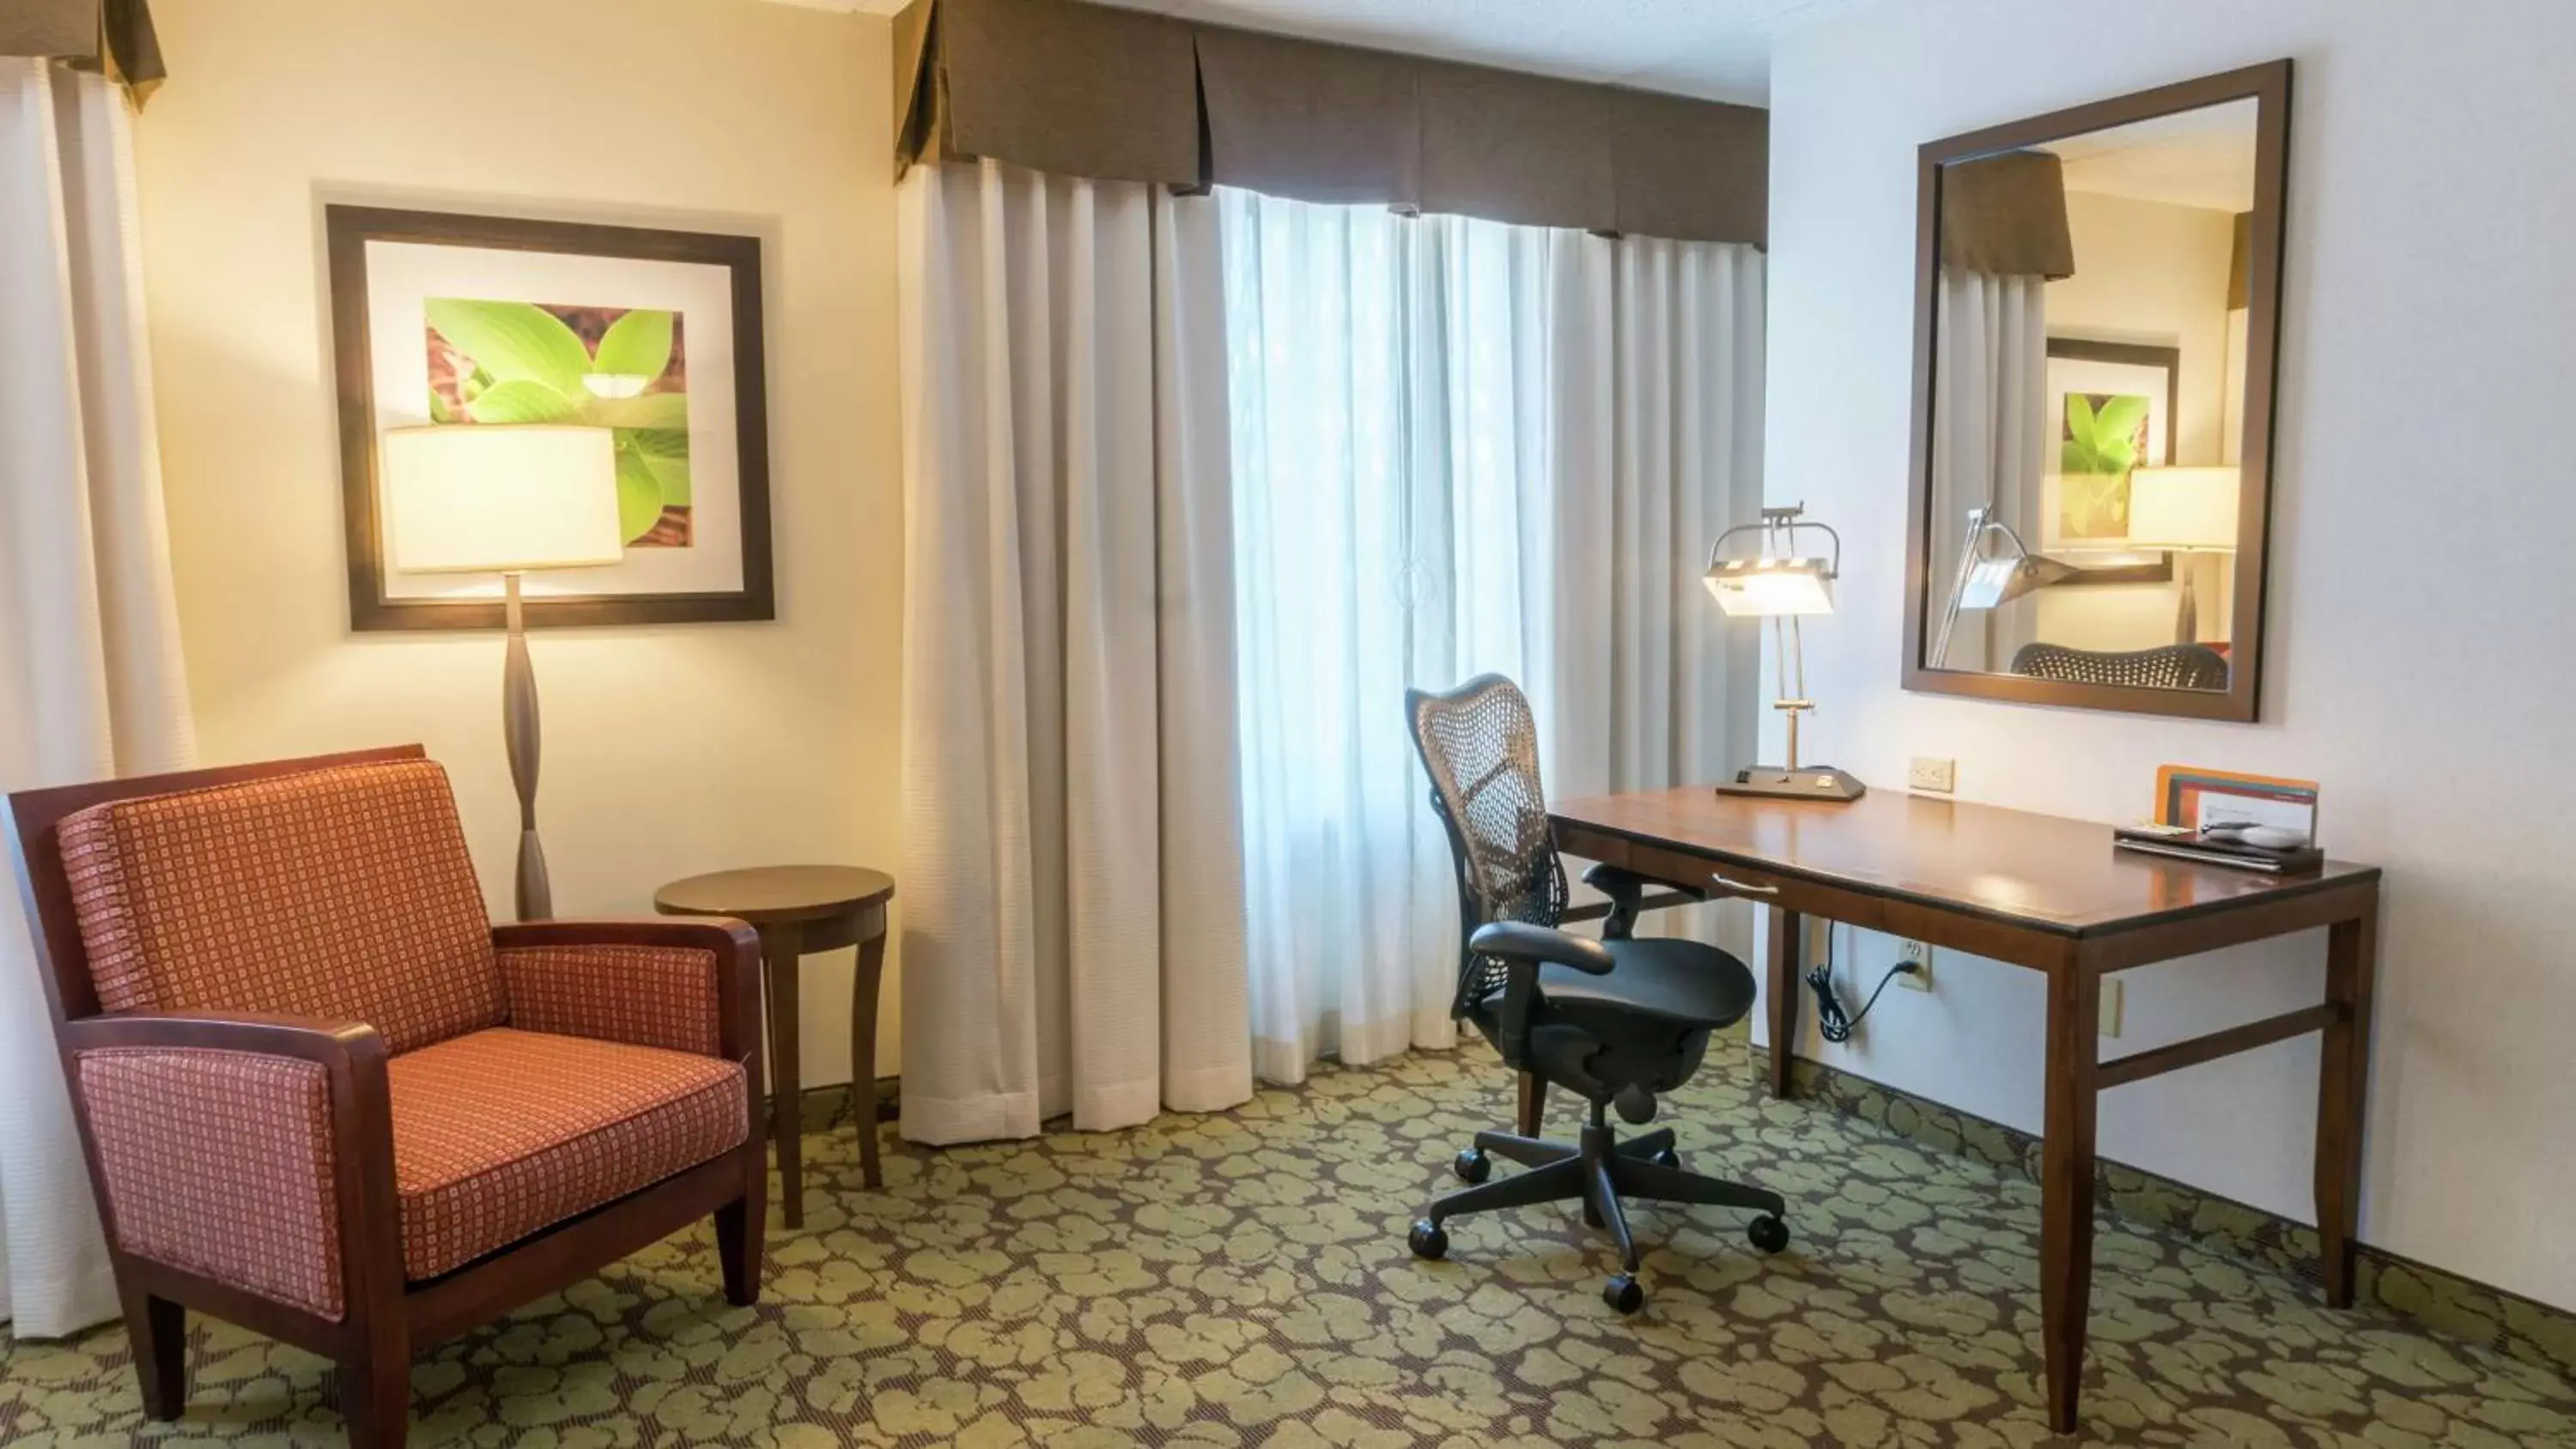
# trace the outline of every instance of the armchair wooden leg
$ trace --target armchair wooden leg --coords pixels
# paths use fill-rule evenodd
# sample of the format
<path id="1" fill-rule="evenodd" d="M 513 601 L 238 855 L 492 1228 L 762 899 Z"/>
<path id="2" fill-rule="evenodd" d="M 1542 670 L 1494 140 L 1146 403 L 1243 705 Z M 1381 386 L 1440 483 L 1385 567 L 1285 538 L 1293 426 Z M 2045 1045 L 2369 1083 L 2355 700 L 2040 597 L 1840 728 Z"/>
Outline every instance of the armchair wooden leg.
<path id="1" fill-rule="evenodd" d="M 410 1356 L 407 1340 L 398 1326 L 390 1332 L 378 1331 L 367 1335 L 368 1345 L 339 1363 L 340 1396 L 350 1449 L 404 1449 L 409 1425 Z"/>
<path id="2" fill-rule="evenodd" d="M 719 1208 L 713 1216 L 727 1302 L 735 1306 L 750 1306 L 758 1301 L 762 1284 L 765 1214 L 765 1171 L 756 1174 L 744 1197 Z"/>
<path id="3" fill-rule="evenodd" d="M 185 1356 L 185 1313 L 181 1304 L 120 1285 L 120 1296 L 145 1412 L 150 1419 L 173 1422 L 181 1417 L 186 1403 Z"/>

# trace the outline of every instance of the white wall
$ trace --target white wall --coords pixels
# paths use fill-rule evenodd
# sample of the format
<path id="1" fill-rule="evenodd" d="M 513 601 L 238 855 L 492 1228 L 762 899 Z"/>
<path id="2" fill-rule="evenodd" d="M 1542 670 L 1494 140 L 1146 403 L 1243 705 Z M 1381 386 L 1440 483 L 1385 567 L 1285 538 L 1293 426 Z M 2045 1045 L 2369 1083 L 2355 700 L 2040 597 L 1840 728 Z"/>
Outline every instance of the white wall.
<path id="1" fill-rule="evenodd" d="M 2362 1232 L 2367 1242 L 2559 1305 L 2576 1308 L 2576 1251 L 2563 1227 L 2576 1193 L 2576 949 L 2576 790 L 2560 752 L 2576 733 L 2576 690 L 2566 676 L 2576 617 L 2576 466 L 2547 436 L 2576 389 L 2576 171 L 2565 159 L 2576 124 L 2576 8 L 2550 0 L 2485 0 L 2434 7 L 2407 0 L 2176 0 L 2121 10 L 2111 45 L 2099 10 L 2039 0 L 1880 3 L 1782 36 L 1773 68 L 1768 490 L 1843 529 L 1847 563 L 1837 617 L 1807 631 L 1816 756 L 1898 789 L 1909 753 L 1957 756 L 1962 797 L 2107 821 L 2145 814 L 2155 766 L 2173 760 L 2320 779 L 2323 831 L 2336 853 L 2388 866 Z M 1905 694 L 1899 687 L 1916 145 L 1959 131 L 2284 55 L 2297 60 L 2264 724 L 2236 727 Z M 2310 1218 L 2313 1037 L 2111 1092 L 2102 1105 L 2104 1154 L 2302 1219 Z M 2039 1126 L 2041 978 L 2009 967 L 1945 955 L 1931 996 L 1890 991 L 1853 1050 L 1804 1048 L 1850 1070 L 2029 1129 Z M 2323 943 L 2311 936 L 2130 973 L 2124 1053 L 2315 1000 Z M 2444 575 L 2451 593 L 2391 584 L 2390 565 L 2445 527 L 2485 552 Z M 2436 506 L 2500 521 L 2463 534 L 2427 515 Z M 1888 943 L 1871 940 L 1854 976 L 1874 982 Z"/>
<path id="2" fill-rule="evenodd" d="M 162 0 L 154 12 L 173 75 L 138 120 L 139 202 L 179 605 L 204 758 L 214 763 L 419 740 L 452 772 L 477 866 L 497 915 L 507 912 L 516 824 L 500 734 L 500 634 L 356 635 L 349 632 L 321 242 L 321 203 L 343 199 L 754 232 L 765 237 L 776 623 L 543 631 L 532 642 L 546 728 L 540 815 L 560 914 L 648 914 L 654 886 L 682 874 L 759 862 L 894 861 L 900 565 L 888 32 L 883 20 L 727 0 Z M 846 1080 L 850 969 L 818 957 L 803 976 L 805 1081 Z M 879 1071 L 893 1071 L 890 1001 Z"/>

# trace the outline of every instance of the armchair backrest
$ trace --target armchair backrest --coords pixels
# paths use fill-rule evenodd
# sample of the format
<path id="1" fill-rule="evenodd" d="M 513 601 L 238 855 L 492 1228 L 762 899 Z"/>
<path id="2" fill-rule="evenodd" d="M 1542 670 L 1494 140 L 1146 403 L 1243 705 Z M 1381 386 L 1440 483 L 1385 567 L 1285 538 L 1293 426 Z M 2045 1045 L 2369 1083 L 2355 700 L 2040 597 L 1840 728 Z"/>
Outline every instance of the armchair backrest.
<path id="1" fill-rule="evenodd" d="M 1554 927 L 1567 906 L 1568 887 L 1555 847 L 1539 771 L 1534 715 L 1525 696 L 1510 679 L 1487 673 L 1445 692 L 1407 691 L 1408 718 L 1419 755 L 1432 784 L 1432 803 L 1447 832 L 1458 883 L 1461 920 L 1460 980 L 1452 1015 L 1459 1015 L 1504 983 L 1504 964 L 1466 950 L 1464 942 L 1479 926 L 1504 919 Z"/>
<path id="2" fill-rule="evenodd" d="M 443 770 L 410 749 L 115 782 L 13 795 L 19 866 L 59 1019 L 114 1011 L 261 1011 L 371 1024 L 397 1053 L 502 1022 L 505 1008 L 489 923 Z"/>

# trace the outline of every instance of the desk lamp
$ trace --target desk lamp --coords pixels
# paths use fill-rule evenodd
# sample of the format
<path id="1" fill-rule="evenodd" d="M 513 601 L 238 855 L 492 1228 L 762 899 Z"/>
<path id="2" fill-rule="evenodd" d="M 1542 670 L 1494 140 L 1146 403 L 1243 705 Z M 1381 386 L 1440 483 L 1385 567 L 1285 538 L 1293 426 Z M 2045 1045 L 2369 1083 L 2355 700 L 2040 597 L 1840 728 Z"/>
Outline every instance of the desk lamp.
<path id="1" fill-rule="evenodd" d="M 1800 716 L 1815 707 L 1804 695 L 1802 616 L 1832 613 L 1832 584 L 1839 571 L 1840 537 L 1830 526 L 1802 520 L 1803 505 L 1763 508 L 1760 522 L 1729 527 L 1712 545 L 1704 583 L 1726 616 L 1770 618 L 1778 660 L 1778 696 L 1772 705 L 1787 717 L 1787 749 L 1785 766 L 1754 765 L 1739 770 L 1733 780 L 1715 787 L 1722 794 L 1848 801 L 1863 795 L 1866 786 L 1846 772 L 1827 766 L 1802 766 L 1799 757 Z M 1798 555 L 1797 534 L 1802 530 L 1820 532 L 1833 543 L 1831 558 Z M 1729 539 L 1746 534 L 1759 534 L 1761 552 L 1749 557 L 1722 557 Z"/>
<path id="2" fill-rule="evenodd" d="M 1998 518 L 1993 509 L 1983 506 L 1970 509 L 1958 565 L 1937 635 L 1926 662 L 1927 669 L 1946 669 L 1946 657 L 1960 612 L 1990 610 L 2040 588 L 2052 586 L 2076 574 L 2079 569 L 2056 559 L 2029 553 L 2017 532 Z M 2010 553 L 1989 551 L 1997 544 L 2008 545 Z"/>
<path id="3" fill-rule="evenodd" d="M 2131 474 L 2130 528 L 2126 548 L 2183 553 L 2233 553 L 2238 543 L 2239 471 L 2232 466 L 2140 467 Z M 2175 569 L 2180 582 L 2176 644 L 2198 642 L 2194 572 L 2187 564 Z"/>
<path id="4" fill-rule="evenodd" d="M 503 579 L 507 640 L 504 682 L 505 747 L 521 811 L 515 901 L 521 920 L 543 920 L 551 915 L 550 885 L 534 819 L 539 749 L 538 702 L 524 629 L 521 578 L 524 571 L 609 565 L 621 561 L 623 544 L 611 433 L 605 428 L 526 425 L 448 425 L 395 428 L 381 439 L 383 488 L 393 569 L 406 572 L 499 572 Z"/>

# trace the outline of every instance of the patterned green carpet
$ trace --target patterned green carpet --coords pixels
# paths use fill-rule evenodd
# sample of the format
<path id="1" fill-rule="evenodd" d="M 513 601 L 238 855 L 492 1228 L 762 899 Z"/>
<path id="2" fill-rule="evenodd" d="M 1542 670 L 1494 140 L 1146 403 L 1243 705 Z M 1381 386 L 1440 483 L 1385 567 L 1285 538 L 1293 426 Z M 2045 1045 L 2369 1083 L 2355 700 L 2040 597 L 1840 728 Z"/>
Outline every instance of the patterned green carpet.
<path id="1" fill-rule="evenodd" d="M 1788 1196 L 1797 1243 L 1773 1260 L 1745 1247 L 1738 1213 L 1640 1208 L 1651 1304 L 1638 1320 L 1616 1318 L 1597 1297 L 1611 1260 L 1566 1207 L 1455 1221 L 1449 1261 L 1416 1263 L 1401 1233 L 1470 1132 L 1508 1119 L 1509 1080 L 1483 1051 L 1328 1074 L 1220 1117 L 1170 1117 L 1146 1130 L 890 1157 L 886 1191 L 861 1193 L 848 1129 L 810 1141 L 807 1227 L 773 1234 L 768 1292 L 756 1310 L 723 1305 L 708 1233 L 689 1233 L 422 1359 L 414 1371 L 416 1445 L 857 1445 L 1522 1446 L 2020 1445 L 2050 1442 L 2037 1404 L 2036 1191 L 2025 1179 L 1933 1152 L 1811 1105 L 1762 1100 L 1740 1047 L 1727 1045 L 1665 1115 L 1695 1165 L 1754 1176 Z M 2086 1433 L 2103 1443 L 2424 1446 L 2576 1444 L 2576 1386 L 2546 1371 L 2441 1339 L 2378 1312 L 2328 1313 L 2294 1280 L 2106 1221 L 2098 1249 Z M 0 1342 L 0 1441 L 12 1445 L 340 1442 L 330 1374 L 317 1358 L 196 1319 L 187 1418 L 145 1428 L 118 1329 L 58 1344 Z"/>

